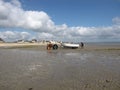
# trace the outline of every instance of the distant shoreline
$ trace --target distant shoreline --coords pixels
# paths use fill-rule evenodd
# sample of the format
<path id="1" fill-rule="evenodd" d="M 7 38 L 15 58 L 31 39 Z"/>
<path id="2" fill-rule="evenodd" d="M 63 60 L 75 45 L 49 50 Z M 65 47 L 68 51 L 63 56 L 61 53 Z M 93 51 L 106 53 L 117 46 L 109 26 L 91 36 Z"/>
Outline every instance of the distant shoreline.
<path id="1" fill-rule="evenodd" d="M 48 44 L 44 43 L 0 43 L 0 47 L 12 47 L 16 46 L 14 47 L 19 46 L 40 46 L 43 45 L 41 46 L 46 45 Z"/>
<path id="2" fill-rule="evenodd" d="M 4 48 L 2 49 L 6 48 L 10 49 L 8 48 L 12 49 L 16 48 L 20 48 L 23 49 L 21 48 L 26 49 L 32 49 L 30 48 L 37 50 L 37 49 L 40 50 L 46 50 L 47 43 L 0 43 L 0 48 Z M 83 49 L 79 48 L 75 50 L 119 50 L 120 50 L 120 44 L 113 44 L 107 43 L 109 44 L 105 44 L 99 43 L 101 44 L 97 43 L 98 44 L 94 43 L 85 43 L 85 45 Z M 60 47 L 57 49 L 59 50 L 62 48 Z M 72 49 L 74 50 L 76 49 Z"/>

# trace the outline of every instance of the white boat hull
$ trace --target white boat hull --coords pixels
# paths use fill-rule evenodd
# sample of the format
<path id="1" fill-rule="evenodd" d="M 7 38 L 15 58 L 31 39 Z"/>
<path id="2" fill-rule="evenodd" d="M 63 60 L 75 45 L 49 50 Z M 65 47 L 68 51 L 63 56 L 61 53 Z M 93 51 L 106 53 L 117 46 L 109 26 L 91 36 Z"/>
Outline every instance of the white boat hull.
<path id="1" fill-rule="evenodd" d="M 68 48 L 79 48 L 79 44 L 66 43 L 62 43 L 62 46 Z"/>

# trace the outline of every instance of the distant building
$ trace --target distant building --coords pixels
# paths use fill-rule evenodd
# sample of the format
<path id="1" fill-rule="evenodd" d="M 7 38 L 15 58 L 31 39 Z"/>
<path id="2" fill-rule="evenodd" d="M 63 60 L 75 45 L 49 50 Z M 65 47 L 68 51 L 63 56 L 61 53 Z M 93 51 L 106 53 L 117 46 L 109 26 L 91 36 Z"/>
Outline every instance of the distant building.
<path id="1" fill-rule="evenodd" d="M 1 37 L 0 39 L 0 43 L 1 43 L 5 42 Z"/>
<path id="2" fill-rule="evenodd" d="M 38 41 L 36 39 L 32 39 L 31 41 L 32 43 L 36 43 Z"/>
<path id="3" fill-rule="evenodd" d="M 18 40 L 17 43 L 24 43 L 24 40 Z"/>

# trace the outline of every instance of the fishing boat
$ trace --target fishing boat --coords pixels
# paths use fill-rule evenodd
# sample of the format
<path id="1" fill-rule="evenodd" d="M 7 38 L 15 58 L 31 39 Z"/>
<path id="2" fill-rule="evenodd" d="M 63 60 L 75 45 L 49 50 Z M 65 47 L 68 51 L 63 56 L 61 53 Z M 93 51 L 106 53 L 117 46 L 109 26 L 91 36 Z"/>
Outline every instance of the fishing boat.
<path id="1" fill-rule="evenodd" d="M 79 48 L 79 44 L 71 43 L 62 43 L 62 46 L 65 48 L 70 48 L 74 49 Z"/>

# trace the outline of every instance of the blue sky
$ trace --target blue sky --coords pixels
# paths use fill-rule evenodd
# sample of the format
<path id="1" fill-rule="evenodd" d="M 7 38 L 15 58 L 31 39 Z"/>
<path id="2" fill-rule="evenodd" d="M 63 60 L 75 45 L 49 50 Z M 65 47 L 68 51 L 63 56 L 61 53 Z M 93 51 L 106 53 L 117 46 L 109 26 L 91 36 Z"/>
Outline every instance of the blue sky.
<path id="1" fill-rule="evenodd" d="M 22 39 L 31 39 L 35 38 L 40 40 L 41 39 L 51 39 L 67 41 L 75 41 L 73 40 L 80 41 L 98 41 L 96 42 L 103 41 L 120 41 L 120 9 L 120 0 L 0 0 L 0 14 L 1 12 L 0 16 L 0 37 L 6 40 L 7 41 L 12 41 Z"/>
<path id="2" fill-rule="evenodd" d="M 45 11 L 52 19 L 56 24 L 61 24 L 65 23 L 70 26 L 107 26 L 112 24 L 112 18 L 119 16 L 120 16 L 120 0 L 34 0 L 21 0 L 24 9 L 29 10 Z"/>

